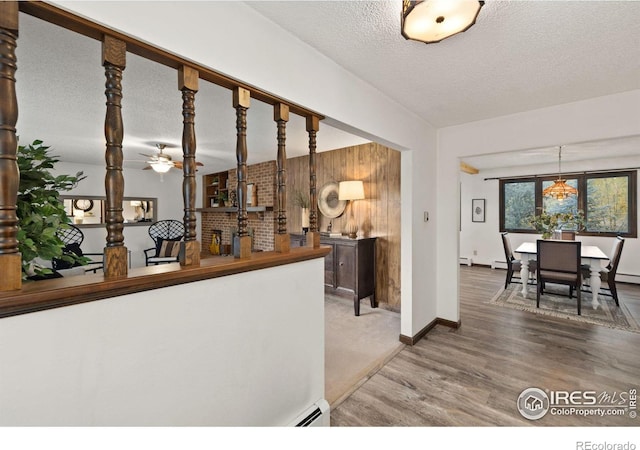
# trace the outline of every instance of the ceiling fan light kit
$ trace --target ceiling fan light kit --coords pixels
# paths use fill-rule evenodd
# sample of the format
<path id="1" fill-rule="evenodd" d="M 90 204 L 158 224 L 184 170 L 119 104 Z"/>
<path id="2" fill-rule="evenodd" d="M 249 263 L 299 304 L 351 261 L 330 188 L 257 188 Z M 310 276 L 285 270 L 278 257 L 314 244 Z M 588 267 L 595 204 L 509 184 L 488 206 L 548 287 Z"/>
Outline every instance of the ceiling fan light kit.
<path id="1" fill-rule="evenodd" d="M 174 164 L 169 161 L 159 161 L 155 162 L 151 162 L 149 163 L 151 167 L 155 172 L 160 173 L 165 173 L 169 171 L 173 166 L 173 165 Z"/>
<path id="2" fill-rule="evenodd" d="M 142 153 L 139 154 L 150 159 L 145 161 L 148 165 L 142 169 L 147 170 L 152 169 L 156 172 L 162 174 L 169 172 L 170 168 L 175 168 L 181 170 L 183 169 L 183 163 L 179 161 L 173 161 L 171 156 L 163 152 L 167 145 L 163 143 L 156 143 L 155 146 L 159 149 L 159 153 L 154 155 L 150 155 Z M 196 166 L 204 166 L 201 162 L 196 161 Z"/>
<path id="3" fill-rule="evenodd" d="M 418 41 L 426 43 L 436 43 L 454 35 L 465 31 L 475 24 L 476 19 L 485 1 L 465 0 L 403 0 L 401 19 L 401 33 L 405 39 Z"/>

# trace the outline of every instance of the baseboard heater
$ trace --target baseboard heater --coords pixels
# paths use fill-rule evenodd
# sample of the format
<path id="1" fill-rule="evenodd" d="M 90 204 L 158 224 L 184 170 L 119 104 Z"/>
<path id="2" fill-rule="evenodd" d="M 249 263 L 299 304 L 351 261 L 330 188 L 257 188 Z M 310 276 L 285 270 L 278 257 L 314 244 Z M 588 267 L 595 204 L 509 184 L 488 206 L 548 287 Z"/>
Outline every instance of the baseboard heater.
<path id="1" fill-rule="evenodd" d="M 303 427 L 330 426 L 329 411 L 329 405 L 327 401 L 322 399 L 316 402 L 304 411 L 294 420 L 288 426 Z"/>
<path id="2" fill-rule="evenodd" d="M 491 268 L 494 269 L 507 269 L 507 265 L 506 261 L 496 260 L 494 260 L 491 265 Z"/>

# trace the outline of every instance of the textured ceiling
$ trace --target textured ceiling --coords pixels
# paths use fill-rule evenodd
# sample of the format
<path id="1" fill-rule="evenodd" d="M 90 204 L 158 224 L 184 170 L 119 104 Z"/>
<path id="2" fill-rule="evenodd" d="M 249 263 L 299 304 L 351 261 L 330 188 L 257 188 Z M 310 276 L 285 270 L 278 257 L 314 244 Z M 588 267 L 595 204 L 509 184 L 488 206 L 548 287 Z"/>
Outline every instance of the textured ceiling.
<path id="1" fill-rule="evenodd" d="M 43 140 L 61 160 L 74 163 L 104 165 L 105 78 L 101 60 L 101 46 L 99 42 L 21 13 L 19 44 L 16 51 L 19 65 L 17 88 L 19 107 L 18 132 L 21 145 L 37 139 Z M 146 166 L 144 154 L 156 153 L 155 142 L 168 144 L 164 152 L 178 160 L 182 160 L 182 98 L 177 86 L 177 71 L 129 53 L 123 79 L 122 111 L 125 134 L 123 143 L 124 167 L 141 168 Z M 236 127 L 231 91 L 201 80 L 196 100 L 197 159 L 204 164 L 200 172 L 212 172 L 236 167 Z M 249 164 L 275 159 L 277 152 L 276 126 L 273 120 L 273 107 L 253 99 L 247 114 Z M 308 137 L 304 118 L 291 113 L 287 128 L 287 157 L 293 157 L 308 154 Z M 323 123 L 318 134 L 318 152 L 364 143 L 368 141 Z"/>
<path id="2" fill-rule="evenodd" d="M 486 1 L 475 25 L 466 32 L 432 45 L 405 40 L 399 33 L 401 1 L 259 1 L 246 4 L 436 127 L 453 125 L 640 88 L 640 1 Z M 104 76 L 100 61 L 100 43 L 21 14 L 21 29 L 18 49 L 19 73 L 17 89 L 20 106 L 18 128 L 22 144 L 39 137 L 52 145 L 64 160 L 81 163 L 104 164 Z M 176 86 L 176 71 L 129 54 L 124 82 L 125 166 L 143 168 L 145 158 L 138 154 L 153 152 L 155 142 L 168 143 L 167 152 L 178 159 L 181 153 L 181 98 Z M 235 165 L 235 118 L 230 91 L 202 82 L 197 98 L 198 159 L 205 164 L 203 171 L 225 170 Z M 271 107 L 254 101 L 248 114 L 250 163 L 274 159 L 276 143 Z M 319 152 L 361 143 L 365 140 L 324 124 L 319 141 Z M 287 128 L 288 156 L 307 154 L 307 136 L 303 119 L 293 114 Z M 608 157 L 640 148 L 638 138 L 633 144 L 608 147 Z M 214 12 L 218 2 L 196 2 L 190 7 Z M 502 153 L 503 164 L 513 165 L 525 159 Z M 550 163 L 555 159 L 553 150 L 545 152 Z"/>
<path id="3" fill-rule="evenodd" d="M 246 3 L 305 42 L 438 128 L 636 89 L 640 87 L 640 1 L 487 1 L 480 12 L 475 25 L 467 31 L 435 44 L 407 41 L 400 34 L 401 1 L 258 1 Z"/>

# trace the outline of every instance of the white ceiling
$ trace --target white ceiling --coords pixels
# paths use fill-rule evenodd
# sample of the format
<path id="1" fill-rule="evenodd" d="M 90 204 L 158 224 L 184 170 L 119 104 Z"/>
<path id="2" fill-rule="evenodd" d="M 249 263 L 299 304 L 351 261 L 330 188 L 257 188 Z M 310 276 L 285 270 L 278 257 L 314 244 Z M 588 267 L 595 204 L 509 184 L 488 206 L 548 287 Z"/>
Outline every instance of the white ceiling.
<path id="1" fill-rule="evenodd" d="M 401 1 L 251 1 L 246 4 L 438 128 L 640 88 L 640 1 L 487 1 L 472 29 L 434 45 L 405 40 L 399 33 Z M 66 159 L 77 162 L 103 164 L 104 76 L 99 60 L 100 43 L 52 26 L 47 35 L 34 26 L 37 20 L 21 14 L 21 29 L 18 49 L 20 117 L 18 127 L 22 143 L 35 138 L 45 139 Z M 181 97 L 177 90 L 175 71 L 128 54 L 124 85 L 125 159 L 143 159 L 137 154 L 151 152 L 156 141 L 176 146 L 168 152 L 179 158 L 181 137 Z M 196 101 L 198 156 L 208 172 L 235 166 L 235 118 L 230 91 L 203 82 Z M 248 115 L 250 163 L 274 158 L 276 143 L 271 107 L 254 101 Z M 607 156 L 639 151 L 640 138 L 634 141 L 608 146 L 604 143 L 576 145 L 573 151 L 566 142 L 566 157 L 599 157 L 605 147 Z M 288 156 L 307 154 L 307 138 L 303 119 L 293 115 L 287 129 Z M 363 143 L 363 139 L 324 125 L 319 151 Z M 514 155 L 501 154 L 502 164 L 513 165 L 522 158 L 504 161 Z M 207 2 L 206 8 L 215 9 L 217 2 Z M 475 161 L 479 167 L 496 163 Z M 142 162 L 127 163 L 143 167 Z M 165 111 L 177 111 L 171 117 Z"/>

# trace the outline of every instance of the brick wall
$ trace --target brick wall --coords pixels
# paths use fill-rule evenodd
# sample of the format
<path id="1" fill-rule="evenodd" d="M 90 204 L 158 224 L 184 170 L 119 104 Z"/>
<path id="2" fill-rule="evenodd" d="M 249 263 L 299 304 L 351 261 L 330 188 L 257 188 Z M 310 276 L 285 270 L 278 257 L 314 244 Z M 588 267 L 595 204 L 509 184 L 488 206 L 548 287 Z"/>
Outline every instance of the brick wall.
<path id="1" fill-rule="evenodd" d="M 247 183 L 254 183 L 254 187 L 257 191 L 258 206 L 264 206 L 273 207 L 275 203 L 276 161 L 269 161 L 262 163 L 247 166 Z M 222 245 L 231 245 L 231 230 L 237 228 L 237 214 L 233 213 L 203 211 L 201 219 L 202 227 L 201 231 L 203 251 L 207 251 L 213 236 L 213 230 L 222 230 Z M 275 220 L 274 210 L 258 213 L 248 213 L 248 227 L 254 229 L 254 250 L 273 251 Z M 237 170 L 233 169 L 228 171 L 228 185 L 230 190 L 236 188 L 237 178 Z"/>

